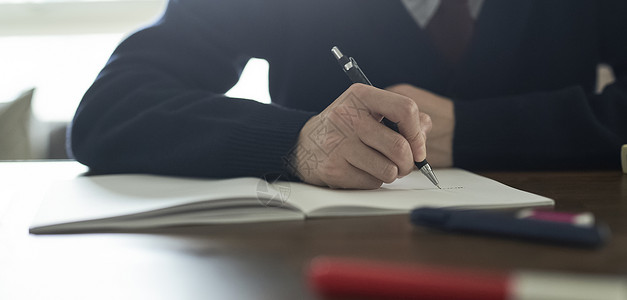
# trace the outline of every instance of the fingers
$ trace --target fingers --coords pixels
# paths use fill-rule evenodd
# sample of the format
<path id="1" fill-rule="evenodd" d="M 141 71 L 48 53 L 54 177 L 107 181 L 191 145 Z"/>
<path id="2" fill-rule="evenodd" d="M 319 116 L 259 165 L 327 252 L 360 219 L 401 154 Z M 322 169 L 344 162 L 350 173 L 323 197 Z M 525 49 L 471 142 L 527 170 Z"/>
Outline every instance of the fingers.
<path id="1" fill-rule="evenodd" d="M 347 91 L 349 97 L 351 95 L 358 99 L 374 116 L 382 116 L 397 124 L 399 129 L 399 133 L 405 137 L 409 144 L 415 161 L 423 161 L 426 157 L 425 143 L 426 141 L 426 135 L 422 127 L 421 117 L 419 109 L 416 103 L 408 97 L 362 84 L 353 84 Z"/>
<path id="2" fill-rule="evenodd" d="M 420 111 L 419 118 L 422 130 L 425 134 L 427 134 L 431 131 L 432 127 L 433 126 L 431 117 L 428 114 L 421 112 Z"/>
<path id="3" fill-rule="evenodd" d="M 357 134 L 360 140 L 372 150 L 375 150 L 389 162 L 396 166 L 397 174 L 394 174 L 394 179 L 408 175 L 413 170 L 414 162 L 411 148 L 407 140 L 401 135 L 386 127 L 372 118 L 364 121 L 358 129 Z M 374 166 L 379 171 L 389 167 L 378 163 Z M 376 177 L 387 183 L 386 177 L 379 177 L 384 175 L 377 176 L 375 173 L 370 173 Z M 368 171 L 352 161 L 348 160 L 355 166 L 364 170 Z M 371 157 L 371 161 L 374 161 L 375 157 Z"/>
<path id="4" fill-rule="evenodd" d="M 293 175 L 310 184 L 340 188 L 374 189 L 380 187 L 384 179 L 388 181 L 395 179 L 397 172 L 394 167 L 389 168 L 387 172 L 395 174 L 391 177 L 384 172 L 377 175 L 380 179 L 369 173 L 376 173 L 378 168 L 386 164 L 393 165 L 389 160 L 375 150 L 363 144 L 354 134 L 345 134 L 337 128 L 340 121 L 336 114 L 330 114 L 331 117 L 312 117 L 301 130 L 297 143 L 287 159 L 288 168 Z M 376 161 L 374 169 L 367 165 L 369 161 Z M 354 163 L 357 167 L 348 162 L 348 157 Z"/>
<path id="5" fill-rule="evenodd" d="M 363 171 L 378 179 L 378 180 L 386 183 L 390 183 L 397 179 L 399 175 L 399 170 L 396 164 L 382 154 L 363 144 L 356 144 L 356 147 L 350 148 L 351 152 L 349 155 L 345 156 L 347 161 L 354 167 Z"/>
<path id="6" fill-rule="evenodd" d="M 327 169 L 322 171 L 326 175 L 322 177 L 326 185 L 332 188 L 347 189 L 378 189 L 383 183 L 383 181 L 375 177 L 369 173 L 352 165 L 347 160 L 343 160 L 334 164 L 329 164 Z"/>
<path id="7" fill-rule="evenodd" d="M 421 146 L 413 150 L 413 155 L 417 162 L 421 162 L 426 159 L 426 145 L 427 133 L 431 130 L 432 126 L 432 122 L 430 116 L 424 113 L 419 113 L 419 119 L 421 126 L 422 130 L 416 138 L 418 143 L 422 145 Z"/>

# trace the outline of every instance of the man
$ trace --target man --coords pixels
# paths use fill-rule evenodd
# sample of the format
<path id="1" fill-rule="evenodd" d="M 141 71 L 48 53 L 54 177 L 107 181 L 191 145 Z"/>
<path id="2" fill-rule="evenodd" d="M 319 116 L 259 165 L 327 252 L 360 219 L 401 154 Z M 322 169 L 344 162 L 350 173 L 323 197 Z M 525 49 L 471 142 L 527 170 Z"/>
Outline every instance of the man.
<path id="1" fill-rule="evenodd" d="M 285 173 L 312 184 L 343 188 L 374 188 L 410 173 L 414 161 L 425 159 L 428 150 L 430 163 L 435 167 L 455 166 L 472 169 L 528 169 L 619 168 L 619 145 L 627 141 L 627 39 L 623 36 L 627 29 L 627 2 L 620 0 L 503 1 L 427 0 L 423 1 L 361 0 L 171 0 L 163 17 L 155 24 L 130 36 L 119 46 L 79 106 L 71 130 L 71 149 L 76 159 L 98 172 L 142 172 L 175 175 L 220 177 L 259 176 L 269 173 Z M 223 96 L 237 81 L 243 67 L 250 57 L 266 58 L 270 65 L 271 105 Z M 329 51 L 335 45 L 357 59 L 373 84 L 386 90 L 362 85 L 350 85 Z M 606 63 L 612 66 L 617 80 L 600 94 L 594 94 L 597 64 Z M 378 122 L 384 117 L 399 124 L 398 134 Z"/>

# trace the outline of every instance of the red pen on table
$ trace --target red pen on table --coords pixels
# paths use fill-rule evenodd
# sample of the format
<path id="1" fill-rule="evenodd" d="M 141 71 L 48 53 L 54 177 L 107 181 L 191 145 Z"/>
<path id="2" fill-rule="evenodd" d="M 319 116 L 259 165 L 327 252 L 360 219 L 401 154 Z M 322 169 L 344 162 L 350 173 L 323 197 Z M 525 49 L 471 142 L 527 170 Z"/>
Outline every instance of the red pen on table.
<path id="1" fill-rule="evenodd" d="M 610 300 L 627 300 L 627 280 L 622 277 L 616 277 L 555 273 L 531 272 L 497 272 L 418 265 L 411 266 L 353 259 L 318 257 L 311 261 L 307 274 L 311 287 L 322 296 L 357 299 L 422 299 L 443 300 L 447 299 L 464 300 L 529 300 L 534 299 L 551 300 L 564 299 L 577 300 L 581 299 Z"/>

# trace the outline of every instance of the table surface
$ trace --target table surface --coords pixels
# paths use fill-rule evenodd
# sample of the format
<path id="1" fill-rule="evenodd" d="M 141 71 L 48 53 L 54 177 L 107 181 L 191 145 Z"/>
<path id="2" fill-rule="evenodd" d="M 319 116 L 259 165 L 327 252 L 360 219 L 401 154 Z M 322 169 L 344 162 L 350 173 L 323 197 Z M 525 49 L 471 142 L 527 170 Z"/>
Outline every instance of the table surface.
<path id="1" fill-rule="evenodd" d="M 28 227 L 47 188 L 58 180 L 72 178 L 87 170 L 84 166 L 72 161 L 41 162 L 0 162 L 0 299 L 318 299 L 307 287 L 303 272 L 309 260 L 318 255 L 345 256 L 398 262 L 502 270 L 519 270 L 564 271 L 582 273 L 627 275 L 627 176 L 617 171 L 565 172 L 485 172 L 480 174 L 517 188 L 555 199 L 555 210 L 592 212 L 601 221 L 607 223 L 612 231 L 612 241 L 598 249 L 584 249 L 534 243 L 517 240 L 457 234 L 448 234 L 412 227 L 406 215 L 319 219 L 303 221 L 207 226 L 192 226 L 121 233 L 105 233 L 54 235 L 29 235 Z"/>

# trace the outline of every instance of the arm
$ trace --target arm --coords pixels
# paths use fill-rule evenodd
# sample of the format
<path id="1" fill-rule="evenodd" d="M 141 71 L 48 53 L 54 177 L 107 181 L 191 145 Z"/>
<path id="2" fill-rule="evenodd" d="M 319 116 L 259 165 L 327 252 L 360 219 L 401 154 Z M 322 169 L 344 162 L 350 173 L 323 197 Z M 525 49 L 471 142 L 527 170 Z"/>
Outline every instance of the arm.
<path id="1" fill-rule="evenodd" d="M 627 1 L 602 0 L 598 2 L 597 19 L 599 63 L 605 62 L 613 68 L 616 80 L 599 94 L 595 94 L 578 86 L 570 86 L 559 90 L 538 92 L 470 102 L 455 101 L 455 113 L 456 119 L 454 148 L 454 165 L 476 169 L 501 169 L 505 168 L 528 169 L 617 169 L 620 165 L 619 159 L 620 145 L 627 142 L 627 68 L 627 41 L 624 37 L 627 23 L 623 12 L 627 10 Z"/>
<path id="2" fill-rule="evenodd" d="M 271 53 L 279 52 L 274 47 L 281 44 L 282 12 L 276 1 L 171 1 L 163 17 L 155 24 L 132 35 L 119 46 L 80 104 L 71 127 L 71 148 L 75 158 L 97 172 L 140 172 L 175 175 L 220 177 L 243 176 L 260 176 L 267 173 L 284 171 L 283 160 L 293 146 L 304 123 L 314 114 L 246 100 L 226 98 L 223 94 L 235 84 L 244 65 L 251 56 L 272 58 Z"/>
<path id="3" fill-rule="evenodd" d="M 627 40 L 622 32 L 627 31 L 627 21 L 620 12 L 627 10 L 627 3 L 623 1 L 602 1 L 599 5 L 599 50 L 601 62 L 607 63 L 613 68 L 616 81 L 604 89 L 601 94 L 593 94 L 576 85 L 552 91 L 542 91 L 469 101 L 458 99 L 453 102 L 418 88 L 405 85 L 394 86 L 389 89 L 407 96 L 417 101 L 422 111 L 432 116 L 434 127 L 428 140 L 429 160 L 436 164 L 435 157 L 450 157 L 454 166 L 472 169 L 585 169 L 620 168 L 619 153 L 621 144 L 627 143 L 627 63 Z M 446 137 L 443 143 L 437 143 L 442 137 Z"/>
<path id="4" fill-rule="evenodd" d="M 577 86 L 558 91 L 528 94 L 468 102 L 451 100 L 407 84 L 400 84 L 387 88 L 388 90 L 414 99 L 423 112 L 430 115 L 433 122 L 433 130 L 428 134 L 427 145 L 430 161 L 434 167 L 448 167 L 453 166 L 475 169 L 562 169 L 585 168 L 618 168 L 620 145 L 627 142 L 627 93 L 627 85 L 624 78 L 619 78 L 615 83 L 609 86 L 599 95 L 587 95 Z"/>
<path id="5" fill-rule="evenodd" d="M 216 1 L 171 1 L 163 18 L 154 25 L 133 35 L 121 44 L 84 98 L 76 113 L 71 132 L 72 149 L 76 158 L 97 172 L 132 172 L 211 177 L 256 176 L 289 171 L 307 183 L 342 188 L 376 188 L 412 171 L 414 159 L 423 160 L 426 153 L 424 139 L 430 127 L 428 116 L 421 114 L 412 99 L 370 87 L 353 86 L 320 114 L 292 110 L 274 105 L 267 105 L 240 99 L 229 99 L 223 95 L 237 80 L 244 63 L 252 56 L 265 58 L 272 62 L 278 60 L 289 43 L 281 34 L 288 24 L 282 18 L 290 16 L 284 10 L 289 1 L 228 0 Z M 361 118 L 350 120 L 340 117 L 351 109 L 350 98 L 365 104 L 366 114 Z M 400 135 L 379 123 L 383 115 L 399 123 Z M 327 133 L 326 128 L 340 129 L 343 139 L 340 144 L 334 144 L 336 131 Z M 307 161 L 314 154 L 320 163 L 312 168 Z"/>
<path id="6" fill-rule="evenodd" d="M 625 133 L 621 133 L 621 125 L 614 127 L 602 123 L 610 117 L 594 110 L 590 101 L 595 101 L 596 96 L 587 96 L 580 87 L 571 87 L 559 91 L 543 92 L 469 102 L 457 101 L 455 107 L 456 122 L 454 148 L 454 165 L 462 167 L 476 169 L 563 169 L 616 168 L 618 164 L 618 153 L 620 142 L 625 140 Z"/>

